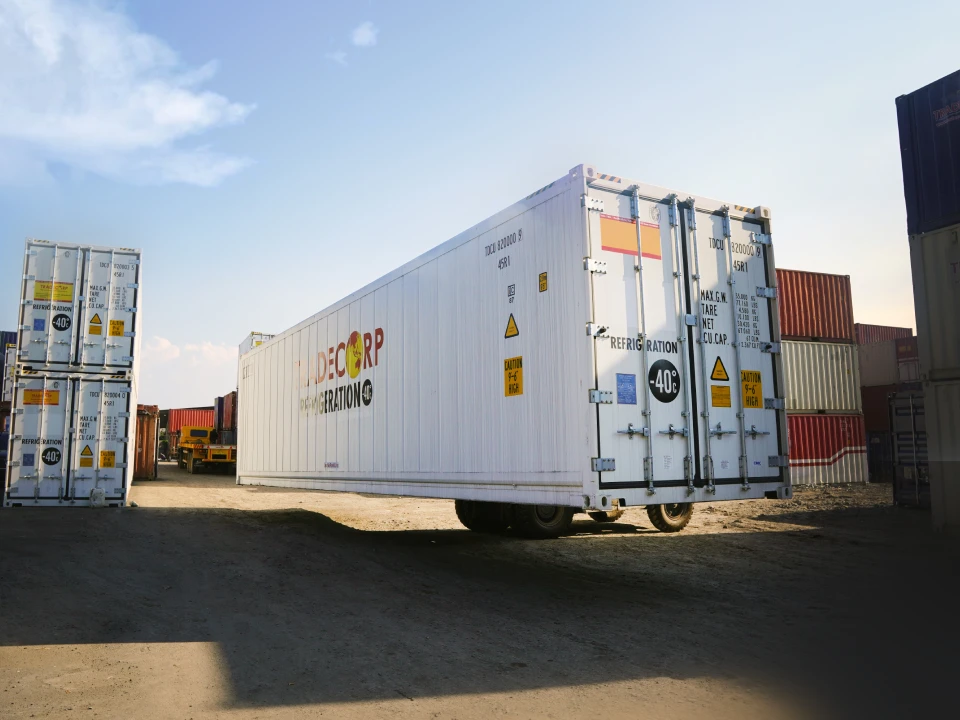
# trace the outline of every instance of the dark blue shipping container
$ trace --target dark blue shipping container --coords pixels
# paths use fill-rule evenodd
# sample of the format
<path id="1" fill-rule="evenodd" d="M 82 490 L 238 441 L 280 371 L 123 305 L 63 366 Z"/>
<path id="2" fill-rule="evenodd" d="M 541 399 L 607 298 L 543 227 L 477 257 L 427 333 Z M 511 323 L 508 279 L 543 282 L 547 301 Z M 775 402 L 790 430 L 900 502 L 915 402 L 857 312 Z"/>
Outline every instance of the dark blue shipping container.
<path id="1" fill-rule="evenodd" d="M 910 234 L 929 232 L 960 222 L 960 70 L 909 94 L 896 98 L 908 230 Z"/>

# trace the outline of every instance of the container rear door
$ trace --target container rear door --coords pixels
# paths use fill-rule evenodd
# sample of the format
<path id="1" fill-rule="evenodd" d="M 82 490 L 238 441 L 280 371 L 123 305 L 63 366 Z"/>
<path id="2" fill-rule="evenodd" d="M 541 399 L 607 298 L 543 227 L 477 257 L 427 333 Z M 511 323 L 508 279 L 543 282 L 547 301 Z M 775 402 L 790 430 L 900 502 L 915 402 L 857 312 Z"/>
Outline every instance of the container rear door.
<path id="1" fill-rule="evenodd" d="M 71 446 L 69 496 L 77 500 L 87 500 L 95 487 L 104 488 L 106 501 L 122 501 L 125 496 L 125 480 L 127 473 L 129 437 L 132 426 L 130 409 L 131 389 L 129 382 L 121 380 L 85 378 L 75 380 L 73 390 L 72 415 L 76 438 Z"/>
<path id="2" fill-rule="evenodd" d="M 82 317 L 78 333 L 79 340 L 75 360 L 84 370 L 94 370 L 98 368 L 127 369 L 132 367 L 134 354 L 139 283 L 139 253 L 121 249 L 112 250 L 89 249 L 85 251 Z"/>
<path id="3" fill-rule="evenodd" d="M 781 429 L 785 411 L 773 400 L 782 397 L 782 373 L 776 334 L 776 301 L 773 286 L 776 278 L 771 247 L 766 242 L 760 222 L 733 218 L 724 210 L 702 211 L 689 200 L 680 206 L 680 217 L 686 239 L 686 257 L 690 275 L 691 313 L 696 317 L 689 334 L 690 362 L 695 369 L 694 393 L 698 431 L 695 437 L 698 484 L 729 484 L 750 479 L 774 481 L 784 477 L 781 467 L 787 454 Z"/>
<path id="4" fill-rule="evenodd" d="M 19 343 L 20 353 L 19 360 L 23 363 L 66 370 L 71 363 L 76 339 L 76 310 L 80 293 L 82 256 L 81 250 L 74 246 L 60 246 L 52 243 L 27 241 L 25 258 Z"/>
<path id="5" fill-rule="evenodd" d="M 67 464 L 69 384 L 65 378 L 33 375 L 16 377 L 14 392 L 15 398 L 11 423 L 10 453 L 8 461 L 5 503 L 56 502 L 65 496 L 67 485 Z"/>
<path id="6" fill-rule="evenodd" d="M 692 399 L 685 336 L 688 298 L 685 293 L 682 251 L 678 253 L 679 228 L 670 222 L 672 205 L 669 199 L 636 197 L 590 187 L 587 213 L 591 256 L 588 263 L 592 279 L 596 389 L 608 393 L 598 398 L 598 424 L 601 457 L 615 460 L 615 469 L 600 474 L 600 488 L 622 488 L 685 485 L 694 480 L 694 467 L 687 458 L 692 457 L 693 438 L 689 422 Z"/>

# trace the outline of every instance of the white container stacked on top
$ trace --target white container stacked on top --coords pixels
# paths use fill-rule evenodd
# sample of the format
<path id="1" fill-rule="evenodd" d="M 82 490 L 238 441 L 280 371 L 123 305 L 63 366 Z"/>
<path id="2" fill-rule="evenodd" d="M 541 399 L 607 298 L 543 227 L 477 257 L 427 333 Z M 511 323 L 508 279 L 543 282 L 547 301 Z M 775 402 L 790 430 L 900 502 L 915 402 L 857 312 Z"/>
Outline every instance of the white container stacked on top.
<path id="1" fill-rule="evenodd" d="M 27 239 L 25 248 L 9 446 L 3 503 L 5 507 L 52 506 L 123 506 L 132 480 L 139 357 L 140 250 L 89 246 Z"/>

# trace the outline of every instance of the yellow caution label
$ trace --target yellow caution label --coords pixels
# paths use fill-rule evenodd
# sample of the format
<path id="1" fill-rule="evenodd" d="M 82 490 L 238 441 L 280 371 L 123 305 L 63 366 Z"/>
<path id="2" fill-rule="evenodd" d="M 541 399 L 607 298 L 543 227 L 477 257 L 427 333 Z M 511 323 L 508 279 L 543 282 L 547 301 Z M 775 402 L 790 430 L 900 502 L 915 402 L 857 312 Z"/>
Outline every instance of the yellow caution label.
<path id="1" fill-rule="evenodd" d="M 719 356 L 718 356 L 713 367 L 710 379 L 716 381 L 729 381 L 730 379 L 728 374 Z"/>
<path id="2" fill-rule="evenodd" d="M 83 457 L 92 457 L 93 453 L 89 444 L 84 447 L 80 454 Z"/>
<path id="3" fill-rule="evenodd" d="M 522 355 L 504 360 L 504 393 L 506 397 L 521 395 L 523 394 L 523 378 Z"/>
<path id="4" fill-rule="evenodd" d="M 35 281 L 34 288 L 34 300 L 52 300 L 56 302 L 72 302 L 74 294 L 74 284 L 65 282 Z"/>
<path id="5" fill-rule="evenodd" d="M 123 320 L 109 320 L 109 337 L 123 337 L 124 333 L 124 326 L 125 324 Z"/>
<path id="6" fill-rule="evenodd" d="M 510 338 L 515 337 L 519 335 L 519 330 L 512 312 L 509 317 L 504 336 L 504 338 Z"/>
<path id="7" fill-rule="evenodd" d="M 92 336 L 98 336 L 102 335 L 102 325 L 96 325 L 92 324 L 89 325 L 88 334 Z"/>
<path id="8" fill-rule="evenodd" d="M 763 402 L 761 373 L 757 371 L 752 371 L 746 370 L 741 372 L 741 378 L 743 405 L 744 409 L 763 409 Z"/>
<path id="9" fill-rule="evenodd" d="M 79 460 L 79 467 L 92 467 L 93 463 L 93 459 L 90 457 L 81 457 Z"/>
<path id="10" fill-rule="evenodd" d="M 543 292 L 547 291 L 548 285 L 548 277 L 546 272 L 544 272 L 539 274 L 539 292 Z"/>
<path id="11" fill-rule="evenodd" d="M 23 394 L 23 405 L 59 405 L 60 397 L 60 390 L 25 390 Z"/>
<path id="12" fill-rule="evenodd" d="M 711 401 L 712 407 L 719 408 L 731 408 L 731 390 L 729 386 L 725 385 L 711 385 Z"/>
<path id="13" fill-rule="evenodd" d="M 115 451 L 105 451 L 100 451 L 100 459 L 99 468 L 115 468 Z"/>
<path id="14" fill-rule="evenodd" d="M 98 313 L 94 313 L 96 314 L 90 319 L 90 324 L 95 325 L 102 325 L 102 322 L 100 318 Z"/>

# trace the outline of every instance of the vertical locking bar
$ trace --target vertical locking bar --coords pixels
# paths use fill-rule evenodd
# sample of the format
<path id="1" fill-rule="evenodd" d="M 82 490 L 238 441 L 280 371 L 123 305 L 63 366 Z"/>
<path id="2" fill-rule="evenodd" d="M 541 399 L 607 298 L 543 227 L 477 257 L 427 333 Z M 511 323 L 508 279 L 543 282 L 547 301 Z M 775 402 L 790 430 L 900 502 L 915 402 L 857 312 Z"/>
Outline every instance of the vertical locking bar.
<path id="1" fill-rule="evenodd" d="M 50 364 L 54 337 L 52 324 L 54 300 L 57 281 L 57 274 L 59 254 L 59 244 L 53 244 L 53 260 L 51 274 L 50 294 L 46 321 L 45 325 L 46 339 L 44 364 Z M 36 297 L 36 290 L 33 295 Z"/>
<path id="2" fill-rule="evenodd" d="M 693 250 L 694 266 L 694 277 L 698 325 L 698 342 L 701 367 L 703 423 L 707 430 L 704 434 L 704 458 L 703 473 L 706 480 L 706 488 L 708 493 L 716 493 L 714 478 L 711 445 L 711 435 L 709 431 L 710 417 L 710 392 L 706 351 L 705 345 L 703 341 L 703 309 L 701 275 L 699 260 L 695 199 L 691 197 L 687 200 L 686 204 L 689 211 L 689 226 L 690 241 Z"/>
<path id="3" fill-rule="evenodd" d="M 683 392 L 686 421 L 688 428 L 686 435 L 687 455 L 684 472 L 688 485 L 688 493 L 694 492 L 693 475 L 694 477 L 693 423 L 694 419 L 693 415 L 690 382 L 691 378 L 688 355 L 687 328 L 685 317 L 688 311 L 685 294 L 682 260 L 682 242 L 678 200 L 676 195 L 671 195 L 670 199 L 671 205 L 670 221 L 674 244 L 673 261 L 676 297 L 677 319 L 677 333 L 681 356 L 682 371 L 681 386 Z"/>
<path id="4" fill-rule="evenodd" d="M 642 239 L 639 215 L 640 203 L 639 189 L 635 187 L 633 191 L 632 204 L 632 214 L 635 220 L 637 239 L 637 258 L 636 273 L 638 280 L 637 292 L 638 298 L 642 371 L 642 382 L 644 389 L 645 404 L 643 413 L 645 417 L 645 427 L 652 427 L 652 401 L 650 388 L 648 380 L 649 374 L 649 360 L 647 352 L 647 331 L 645 310 Z M 648 482 L 648 494 L 655 494 L 653 452 L 653 432 L 646 435 L 646 455 L 644 459 L 644 473 Z"/>
<path id="5" fill-rule="evenodd" d="M 740 455 L 739 461 L 742 483 L 741 487 L 745 490 L 750 487 L 747 475 L 749 468 L 746 438 L 745 409 L 743 393 L 742 370 L 742 360 L 737 319 L 737 294 L 731 244 L 732 236 L 729 207 L 725 205 L 722 209 L 722 219 L 728 280 L 731 296 L 731 312 L 733 345 L 735 350 L 736 368 L 735 382 L 740 390 L 739 395 L 739 410 L 737 414 L 739 421 Z"/>

